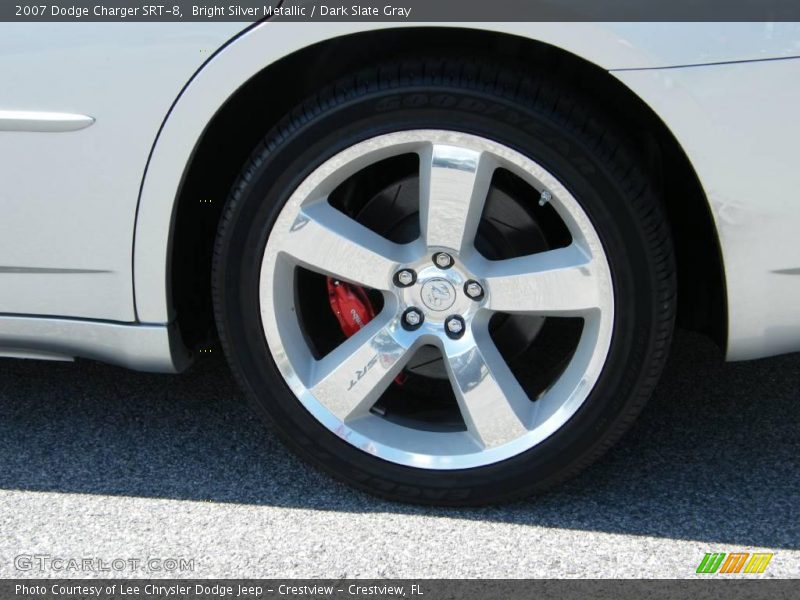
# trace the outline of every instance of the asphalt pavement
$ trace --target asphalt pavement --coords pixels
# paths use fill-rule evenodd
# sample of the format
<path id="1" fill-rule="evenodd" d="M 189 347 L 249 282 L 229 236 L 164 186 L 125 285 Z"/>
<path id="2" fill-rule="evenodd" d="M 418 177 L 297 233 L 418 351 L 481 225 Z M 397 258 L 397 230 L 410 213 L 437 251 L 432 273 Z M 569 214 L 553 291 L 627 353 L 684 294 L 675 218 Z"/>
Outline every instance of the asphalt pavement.
<path id="1" fill-rule="evenodd" d="M 700 335 L 678 333 L 663 381 L 637 424 L 615 449 L 582 475 L 553 492 L 510 505 L 468 510 L 423 508 L 384 502 L 336 483 L 293 457 L 249 411 L 221 356 L 212 354 L 180 376 L 144 374 L 86 361 L 71 364 L 0 359 L 0 577 L 86 576 L 227 577 L 692 577 L 705 552 L 774 552 L 764 577 L 800 577 L 800 354 L 744 363 L 724 364 L 719 349 Z M 78 570 L 70 559 L 89 559 Z"/>

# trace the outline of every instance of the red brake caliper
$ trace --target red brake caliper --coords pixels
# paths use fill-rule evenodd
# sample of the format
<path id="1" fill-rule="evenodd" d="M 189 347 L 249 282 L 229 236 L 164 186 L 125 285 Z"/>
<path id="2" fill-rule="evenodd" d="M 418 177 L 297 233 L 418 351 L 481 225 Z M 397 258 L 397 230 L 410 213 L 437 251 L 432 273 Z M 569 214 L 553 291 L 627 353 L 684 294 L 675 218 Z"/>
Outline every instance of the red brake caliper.
<path id="1" fill-rule="evenodd" d="M 330 306 L 338 320 L 343 333 L 349 338 L 356 333 L 375 317 L 375 311 L 366 292 L 362 287 L 356 286 L 327 277 L 327 287 Z"/>
<path id="2" fill-rule="evenodd" d="M 364 288 L 340 281 L 327 276 L 327 289 L 330 306 L 339 323 L 344 334 L 349 338 L 361 329 L 375 317 L 375 310 Z M 406 378 L 402 373 L 395 378 L 395 382 L 400 386 Z"/>

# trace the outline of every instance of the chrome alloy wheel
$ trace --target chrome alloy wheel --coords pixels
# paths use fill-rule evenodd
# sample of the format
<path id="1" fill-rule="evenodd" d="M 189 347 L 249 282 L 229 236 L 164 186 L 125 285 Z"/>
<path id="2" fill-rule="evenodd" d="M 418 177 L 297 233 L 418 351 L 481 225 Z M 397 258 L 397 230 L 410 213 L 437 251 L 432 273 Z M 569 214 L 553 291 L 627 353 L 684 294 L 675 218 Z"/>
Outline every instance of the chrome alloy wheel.
<path id="1" fill-rule="evenodd" d="M 610 345 L 614 314 L 614 294 L 608 262 L 599 238 L 586 213 L 569 191 L 542 166 L 508 147 L 481 137 L 443 130 L 413 130 L 382 135 L 351 146 L 324 162 L 299 185 L 282 209 L 270 233 L 261 264 L 259 294 L 262 325 L 270 353 L 291 391 L 320 423 L 353 446 L 385 460 L 412 467 L 430 469 L 462 469 L 494 464 L 530 449 L 562 427 L 583 404 L 600 376 Z M 551 204 L 573 239 L 566 247 L 502 260 L 489 260 L 476 250 L 474 241 L 494 171 L 501 168 L 512 172 L 541 194 L 541 202 Z M 419 156 L 419 238 L 405 245 L 392 242 L 345 215 L 327 202 L 331 193 L 350 176 L 382 160 L 410 152 Z M 584 324 L 574 352 L 560 375 L 537 398 L 529 398 L 489 334 L 489 321 L 496 312 L 553 317 L 580 317 Z M 320 358 L 312 351 L 297 311 L 295 278 L 298 267 L 382 292 L 382 311 L 360 331 Z M 465 427 L 463 431 L 435 431 L 392 422 L 371 409 L 418 349 L 425 345 L 439 348 Z M 398 275 L 409 271 L 416 275 L 411 286 L 398 282 Z M 405 316 L 412 309 L 422 317 L 410 326 Z"/>

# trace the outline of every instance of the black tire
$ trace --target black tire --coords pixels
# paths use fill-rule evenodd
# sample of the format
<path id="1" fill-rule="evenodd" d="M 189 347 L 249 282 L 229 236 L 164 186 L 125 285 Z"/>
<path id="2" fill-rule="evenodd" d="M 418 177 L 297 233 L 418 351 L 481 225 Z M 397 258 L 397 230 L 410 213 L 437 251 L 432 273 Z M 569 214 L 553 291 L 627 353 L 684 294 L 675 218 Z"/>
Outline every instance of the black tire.
<path id="1" fill-rule="evenodd" d="M 344 78 L 302 103 L 266 136 L 243 169 L 228 201 L 216 243 L 213 280 L 214 300 L 218 328 L 229 362 L 251 401 L 287 445 L 305 459 L 339 479 L 364 490 L 393 500 L 440 505 L 474 505 L 500 502 L 525 496 L 571 477 L 606 451 L 628 428 L 652 392 L 665 362 L 673 328 L 676 299 L 675 266 L 665 212 L 619 128 L 590 102 L 556 81 L 536 78 L 473 61 L 427 59 L 385 65 Z M 603 243 L 612 272 L 616 304 L 612 343 L 603 372 L 586 402 L 560 430 L 532 449 L 502 462 L 483 467 L 454 471 L 427 471 L 386 462 L 361 451 L 338 438 L 311 416 L 287 387 L 270 354 L 261 326 L 258 298 L 259 268 L 270 228 L 290 194 L 307 175 L 329 157 L 362 140 L 393 131 L 424 128 L 451 129 L 494 139 L 537 161 L 564 183 L 588 214 Z"/>

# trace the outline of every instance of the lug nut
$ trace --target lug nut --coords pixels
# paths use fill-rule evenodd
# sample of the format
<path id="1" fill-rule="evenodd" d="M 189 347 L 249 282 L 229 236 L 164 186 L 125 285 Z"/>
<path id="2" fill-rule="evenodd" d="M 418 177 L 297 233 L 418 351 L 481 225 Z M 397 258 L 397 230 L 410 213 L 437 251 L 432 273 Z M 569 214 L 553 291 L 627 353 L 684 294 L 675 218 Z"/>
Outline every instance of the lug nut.
<path id="1" fill-rule="evenodd" d="M 448 336 L 453 339 L 458 339 L 463 335 L 465 328 L 465 324 L 463 318 L 457 314 L 452 316 L 448 317 L 445 323 L 445 329 Z"/>
<path id="2" fill-rule="evenodd" d="M 404 328 L 408 330 L 414 330 L 419 328 L 422 324 L 424 317 L 422 313 L 415 307 L 409 307 L 403 314 L 401 322 Z"/>
<path id="3" fill-rule="evenodd" d="M 464 289 L 467 296 L 474 300 L 479 300 L 483 297 L 484 293 L 482 286 L 478 282 L 470 280 L 465 283 Z"/>
<path id="4" fill-rule="evenodd" d="M 433 258 L 434 262 L 439 268 L 444 269 L 450 268 L 453 264 L 453 258 L 448 254 L 444 252 L 436 253 Z"/>
<path id="5" fill-rule="evenodd" d="M 463 329 L 463 326 L 459 320 L 455 319 L 451 319 L 447 324 L 447 327 L 450 332 L 456 334 L 460 333 Z"/>
<path id="6" fill-rule="evenodd" d="M 398 275 L 398 280 L 401 284 L 405 285 L 409 285 L 413 280 L 413 275 L 409 271 L 403 270 Z"/>
<path id="7" fill-rule="evenodd" d="M 408 269 L 404 269 L 397 272 L 394 277 L 394 283 L 399 287 L 408 287 L 414 284 L 417 278 L 416 273 L 412 270 Z"/>

